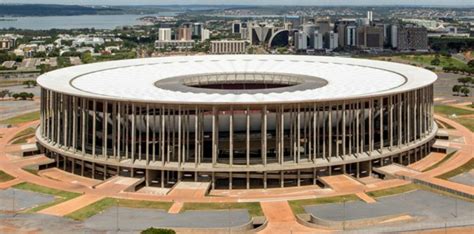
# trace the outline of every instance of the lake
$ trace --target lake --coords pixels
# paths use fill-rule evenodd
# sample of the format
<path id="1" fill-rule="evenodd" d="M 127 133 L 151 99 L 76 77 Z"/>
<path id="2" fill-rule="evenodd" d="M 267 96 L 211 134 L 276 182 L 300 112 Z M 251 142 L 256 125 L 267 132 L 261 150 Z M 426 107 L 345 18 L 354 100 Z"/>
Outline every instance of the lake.
<path id="1" fill-rule="evenodd" d="M 175 16 L 178 12 L 164 12 L 156 15 L 91 15 L 69 16 L 55 16 L 33 17 L 10 17 L 0 18 L 0 28 L 8 28 L 12 27 L 20 29 L 45 30 L 54 28 L 61 29 L 87 28 L 106 29 L 113 29 L 119 26 L 124 26 L 139 25 L 144 24 L 137 19 L 146 16 Z"/>

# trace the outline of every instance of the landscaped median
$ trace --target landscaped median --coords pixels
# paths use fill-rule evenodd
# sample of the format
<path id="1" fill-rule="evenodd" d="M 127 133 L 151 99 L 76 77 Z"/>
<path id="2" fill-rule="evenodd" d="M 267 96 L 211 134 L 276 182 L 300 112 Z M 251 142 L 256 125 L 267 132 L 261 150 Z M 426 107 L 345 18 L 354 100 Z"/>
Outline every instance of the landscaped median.
<path id="1" fill-rule="evenodd" d="M 217 203 L 213 202 L 215 203 L 184 203 L 183 208 L 182 206 L 181 212 L 183 212 L 189 210 L 224 210 L 241 209 L 245 209 L 249 211 L 250 216 L 255 217 L 264 216 L 262 209 L 259 202 L 255 202 L 233 203 Z"/>
<path id="2" fill-rule="evenodd" d="M 34 192 L 52 195 L 55 197 L 55 200 L 52 202 L 40 205 L 30 209 L 25 212 L 29 213 L 33 213 L 58 204 L 74 198 L 79 196 L 82 194 L 59 190 L 38 185 L 26 182 L 24 182 L 13 186 L 13 188 L 31 191 Z"/>
<path id="3" fill-rule="evenodd" d="M 29 127 L 17 133 L 10 142 L 12 144 L 23 144 L 28 142 L 26 141 L 30 138 L 34 137 L 36 130 L 34 127 Z"/>
<path id="4" fill-rule="evenodd" d="M 14 177 L 7 173 L 1 170 L 0 171 L 0 182 L 6 182 L 14 179 L 16 177 Z"/>
<path id="5" fill-rule="evenodd" d="M 141 200 L 119 199 L 114 198 L 104 198 L 94 203 L 80 209 L 69 214 L 64 216 L 76 220 L 85 220 L 110 208 L 115 206 L 122 207 L 135 208 L 139 208 L 158 209 L 167 211 L 171 206 L 172 202 L 147 201 Z"/>
<path id="6" fill-rule="evenodd" d="M 37 120 L 40 118 L 40 112 L 38 111 L 34 111 L 36 112 L 32 112 L 20 115 L 7 119 L 0 121 L 0 124 L 8 124 L 12 125 L 24 123 L 32 121 Z"/>
<path id="7" fill-rule="evenodd" d="M 455 169 L 438 176 L 436 177 L 438 178 L 447 180 L 448 179 L 463 173 L 466 173 L 474 169 L 474 159 L 470 159 L 469 161 L 459 167 Z"/>
<path id="8" fill-rule="evenodd" d="M 440 115 L 444 117 L 450 118 L 454 121 L 455 121 L 464 126 L 472 131 L 474 131 L 474 118 L 471 116 L 474 115 L 474 110 L 471 110 L 459 108 L 454 106 L 444 105 L 436 105 L 434 108 L 435 113 Z M 453 115 L 457 116 L 455 118 L 451 118 L 452 116 Z"/>
<path id="9" fill-rule="evenodd" d="M 345 195 L 330 197 L 325 197 L 310 199 L 297 200 L 293 200 L 289 201 L 289 204 L 292 210 L 295 215 L 300 214 L 306 213 L 304 206 L 317 205 L 321 204 L 336 203 L 341 203 L 351 201 L 361 200 L 354 194 L 349 194 L 351 195 Z"/>

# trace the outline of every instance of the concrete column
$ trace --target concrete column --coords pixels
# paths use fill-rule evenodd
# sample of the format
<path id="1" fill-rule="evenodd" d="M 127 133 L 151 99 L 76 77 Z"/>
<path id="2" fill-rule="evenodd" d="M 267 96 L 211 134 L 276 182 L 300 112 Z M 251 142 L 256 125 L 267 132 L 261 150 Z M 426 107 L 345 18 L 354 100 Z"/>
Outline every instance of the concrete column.
<path id="1" fill-rule="evenodd" d="M 266 166 L 267 162 L 267 108 L 268 107 L 264 106 L 262 112 L 262 134 L 261 132 L 262 140 L 262 145 L 261 147 L 262 151 L 262 155 L 263 165 Z"/>
<path id="2" fill-rule="evenodd" d="M 102 140 L 103 140 L 102 145 L 102 154 L 105 159 L 109 158 L 108 157 L 107 148 L 108 150 L 108 144 L 107 146 L 108 138 L 108 102 L 104 101 L 103 104 L 103 110 L 102 108 L 103 114 L 103 124 L 102 133 L 103 131 Z"/>
<path id="3" fill-rule="evenodd" d="M 136 140 L 135 142 L 136 134 L 136 128 L 135 124 L 136 120 L 136 111 L 135 104 L 132 104 L 132 114 L 131 131 L 131 159 L 132 163 L 135 163 L 135 148 Z"/>
<path id="4" fill-rule="evenodd" d="M 217 111 L 216 107 L 213 107 L 212 114 L 213 112 L 212 119 L 212 164 L 214 167 L 217 161 L 217 153 L 218 149 L 217 140 L 218 142 L 217 133 L 217 126 L 218 122 L 217 115 Z"/>
<path id="5" fill-rule="evenodd" d="M 146 155 L 146 165 L 149 165 L 150 160 L 149 153 L 149 148 L 150 140 L 149 142 L 150 135 L 149 137 L 150 122 L 149 105 L 148 103 L 146 106 L 146 138 L 145 142 L 146 150 L 145 149 Z M 148 173 L 148 170 L 147 171 Z M 147 177 L 148 179 L 148 176 Z"/>
<path id="6" fill-rule="evenodd" d="M 234 119 L 233 111 L 233 107 L 231 107 L 231 113 L 229 119 L 229 166 L 232 167 L 233 165 L 233 133 L 233 117 Z"/>
<path id="7" fill-rule="evenodd" d="M 246 114 L 246 164 L 248 168 L 250 164 L 250 118 L 249 107 L 247 107 Z"/>

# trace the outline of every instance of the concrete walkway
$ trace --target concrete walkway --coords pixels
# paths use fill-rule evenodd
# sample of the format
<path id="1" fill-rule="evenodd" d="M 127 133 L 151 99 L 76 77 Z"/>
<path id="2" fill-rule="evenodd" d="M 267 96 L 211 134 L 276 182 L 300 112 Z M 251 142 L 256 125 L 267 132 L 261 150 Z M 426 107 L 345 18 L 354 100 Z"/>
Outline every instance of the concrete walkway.
<path id="1" fill-rule="evenodd" d="M 297 222 L 295 217 L 287 201 L 278 201 L 276 202 L 261 202 L 260 204 L 264 213 L 264 214 L 267 219 L 268 223 L 266 228 L 258 233 L 261 234 L 276 234 L 280 233 L 284 234 L 291 233 L 316 233 L 331 232 L 331 230 L 310 228 L 302 225 Z"/>
<path id="2" fill-rule="evenodd" d="M 65 202 L 60 203 L 56 205 L 42 210 L 37 213 L 58 216 L 63 216 L 71 213 L 89 205 L 98 201 L 104 198 L 104 196 L 90 194 L 87 194 L 80 196 Z"/>

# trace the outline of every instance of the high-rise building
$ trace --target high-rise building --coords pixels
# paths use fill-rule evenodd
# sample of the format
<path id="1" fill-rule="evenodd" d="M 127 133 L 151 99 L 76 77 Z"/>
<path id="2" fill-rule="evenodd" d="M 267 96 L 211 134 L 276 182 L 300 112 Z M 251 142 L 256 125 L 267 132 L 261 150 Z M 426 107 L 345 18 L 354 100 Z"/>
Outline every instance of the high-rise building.
<path id="1" fill-rule="evenodd" d="M 295 37 L 294 41 L 295 45 L 295 49 L 300 51 L 305 50 L 307 50 L 308 46 L 308 36 L 305 32 L 301 31 L 299 31 L 295 33 Z"/>
<path id="2" fill-rule="evenodd" d="M 309 42 L 309 48 L 313 48 L 315 44 L 315 33 L 317 30 L 317 28 L 315 24 L 309 23 L 311 24 L 304 24 L 303 27 L 303 32 L 304 32 L 308 35 L 309 39 L 308 44 Z"/>
<path id="3" fill-rule="evenodd" d="M 428 50 L 428 42 L 427 29 L 423 27 L 417 27 L 412 25 L 408 25 L 403 27 L 399 26 L 396 27 L 396 43 L 391 44 L 397 44 L 393 47 L 399 50 Z"/>
<path id="4" fill-rule="evenodd" d="M 202 31 L 203 27 L 203 24 L 198 22 L 193 24 L 192 33 L 193 36 L 197 36 L 197 37 L 201 36 Z"/>
<path id="5" fill-rule="evenodd" d="M 201 36 L 201 41 L 206 41 L 204 40 L 210 39 L 210 30 L 206 29 L 202 29 Z"/>
<path id="6" fill-rule="evenodd" d="M 357 27 L 354 25 L 349 25 L 348 27 L 347 25 L 345 32 L 346 32 L 345 46 L 357 46 L 356 42 L 357 34 Z"/>
<path id="7" fill-rule="evenodd" d="M 268 43 L 270 39 L 274 32 L 275 28 L 272 24 L 260 23 L 253 23 L 248 25 L 248 38 L 246 39 L 250 40 L 251 44 L 254 45 Z"/>
<path id="8" fill-rule="evenodd" d="M 171 34 L 172 36 L 171 29 L 172 28 L 160 28 L 159 30 L 158 37 L 159 35 L 159 40 L 162 41 L 167 41 L 171 40 Z"/>
<path id="9" fill-rule="evenodd" d="M 328 43 L 329 42 L 327 47 L 325 48 L 332 50 L 337 48 L 339 44 L 339 38 L 338 34 L 332 31 L 328 33 L 325 34 L 329 37 Z"/>
<path id="10" fill-rule="evenodd" d="M 367 20 L 370 22 L 374 21 L 373 20 L 373 12 L 372 11 L 368 11 L 367 14 Z"/>
<path id="11" fill-rule="evenodd" d="M 186 40 L 184 41 L 192 40 L 192 28 L 188 27 L 185 27 L 183 26 L 178 29 L 178 35 L 177 40 Z"/>
<path id="12" fill-rule="evenodd" d="M 383 49 L 384 39 L 383 35 L 384 31 L 382 27 L 370 26 L 362 26 L 357 28 L 357 46 L 363 49 Z"/>
<path id="13" fill-rule="evenodd" d="M 319 32 L 323 35 L 331 31 L 331 24 L 329 19 L 317 19 L 315 24 L 316 24 L 317 27 Z"/>
<path id="14" fill-rule="evenodd" d="M 211 41 L 210 50 L 211 54 L 244 54 L 246 51 L 246 45 L 245 41 L 241 40 L 222 40 L 220 41 Z"/>
<path id="15" fill-rule="evenodd" d="M 320 50 L 324 48 L 323 39 L 323 34 L 318 31 L 315 31 L 314 34 L 314 43 L 313 48 L 316 50 Z"/>
<path id="16" fill-rule="evenodd" d="M 237 34 L 241 33 L 241 31 L 242 25 L 240 20 L 236 20 L 232 22 L 232 33 Z"/>

